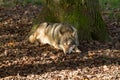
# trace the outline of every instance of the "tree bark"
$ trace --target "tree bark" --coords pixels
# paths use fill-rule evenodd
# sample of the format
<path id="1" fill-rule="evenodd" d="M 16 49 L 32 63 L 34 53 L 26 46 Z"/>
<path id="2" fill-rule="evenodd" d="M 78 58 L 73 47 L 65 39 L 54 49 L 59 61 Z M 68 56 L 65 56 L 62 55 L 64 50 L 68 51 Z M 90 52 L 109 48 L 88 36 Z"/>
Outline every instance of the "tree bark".
<path id="1" fill-rule="evenodd" d="M 78 32 L 79 39 L 84 40 L 91 40 L 108 41 L 109 39 L 109 37 L 107 31 L 106 25 L 103 20 L 100 14 L 99 3 L 99 1 L 97 0 L 45 0 L 45 5 L 46 5 L 43 9 L 42 14 L 41 12 L 40 16 L 42 15 L 43 18 L 39 18 L 43 20 L 40 21 L 56 22 L 69 23 L 73 25 L 73 26 L 77 28 Z M 44 14 L 44 18 L 43 16 Z"/>

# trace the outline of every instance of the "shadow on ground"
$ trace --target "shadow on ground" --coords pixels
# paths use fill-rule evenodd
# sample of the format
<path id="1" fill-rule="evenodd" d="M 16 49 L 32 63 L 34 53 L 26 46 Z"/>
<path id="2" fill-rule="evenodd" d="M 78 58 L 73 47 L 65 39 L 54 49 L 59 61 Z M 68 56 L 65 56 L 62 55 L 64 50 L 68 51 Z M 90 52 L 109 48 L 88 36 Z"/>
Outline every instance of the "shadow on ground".
<path id="1" fill-rule="evenodd" d="M 26 76 L 30 74 L 35 74 L 33 75 L 37 74 L 38 75 L 43 74 L 47 72 L 59 71 L 64 70 L 74 70 L 79 68 L 81 69 L 85 67 L 94 68 L 92 67 L 97 67 L 105 65 L 117 64 L 120 65 L 120 58 L 118 57 L 113 57 L 102 55 L 94 55 L 91 59 L 91 56 L 87 56 L 87 58 L 86 59 L 82 59 L 88 54 L 81 53 L 83 54 L 84 54 L 84 55 L 80 57 L 79 54 L 68 54 L 70 55 L 66 54 L 62 55 L 62 54 L 61 50 L 60 53 L 52 53 L 54 56 L 59 54 L 61 55 L 56 57 L 58 58 L 56 60 L 52 59 L 49 58 L 48 62 L 47 60 L 48 59 L 43 56 L 44 57 L 43 62 L 46 59 L 46 60 L 42 65 L 40 62 L 38 59 L 40 59 L 40 58 L 37 59 L 37 62 L 35 58 L 32 62 L 32 60 L 28 58 L 28 60 L 31 60 L 31 63 L 27 63 L 27 59 L 26 58 L 26 62 L 25 64 L 24 60 L 20 62 L 24 62 L 22 63 L 24 64 L 20 63 L 21 64 L 17 63 L 12 65 L 12 63 L 11 61 L 14 61 L 14 60 L 19 59 L 22 57 L 26 56 L 27 55 L 23 54 L 22 55 L 18 57 L 13 57 L 15 58 L 8 57 L 11 58 L 6 60 L 9 62 L 10 62 L 11 62 L 11 65 L 7 64 L 9 65 L 5 66 L 0 67 L 0 77 L 5 78 L 3 77 L 12 76 L 16 76 L 18 74 L 22 76 Z M 29 57 L 33 56 L 31 57 L 42 57 L 40 54 L 46 54 L 44 53 L 39 53 L 39 52 L 38 50 L 38 54 L 34 55 L 33 54 L 28 52 L 27 56 Z M 0 61 L 0 62 L 4 63 L 4 61 Z M 48 57 L 52 57 L 50 56 L 48 55 Z M 19 53 L 18 55 L 20 55 Z M 12 60 L 11 59 L 14 59 Z"/>

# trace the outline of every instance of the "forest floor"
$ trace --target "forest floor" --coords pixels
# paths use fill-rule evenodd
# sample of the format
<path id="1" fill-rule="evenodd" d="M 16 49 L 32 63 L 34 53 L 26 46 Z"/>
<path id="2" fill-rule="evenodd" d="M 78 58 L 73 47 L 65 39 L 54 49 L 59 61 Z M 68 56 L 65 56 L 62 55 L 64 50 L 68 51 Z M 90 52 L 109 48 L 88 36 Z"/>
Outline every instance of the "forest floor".
<path id="1" fill-rule="evenodd" d="M 62 50 L 57 50 L 52 47 L 48 45 L 43 45 L 37 46 L 33 44 L 31 44 L 27 41 L 27 37 L 31 29 L 33 22 L 31 20 L 37 16 L 35 15 L 41 11 L 41 7 L 31 6 L 33 5 L 28 5 L 26 6 L 18 6 L 10 8 L 0 8 L 0 80 L 120 80 L 120 49 L 114 46 L 114 42 L 113 44 L 110 42 L 106 43 L 95 41 L 80 41 L 80 45 L 79 47 L 82 51 L 81 55 L 76 53 L 68 54 L 63 54 Z M 110 20 L 105 18 L 105 21 L 108 26 L 108 30 L 111 37 L 114 40 L 118 39 L 120 34 L 120 24 L 116 23 L 114 20 Z"/>

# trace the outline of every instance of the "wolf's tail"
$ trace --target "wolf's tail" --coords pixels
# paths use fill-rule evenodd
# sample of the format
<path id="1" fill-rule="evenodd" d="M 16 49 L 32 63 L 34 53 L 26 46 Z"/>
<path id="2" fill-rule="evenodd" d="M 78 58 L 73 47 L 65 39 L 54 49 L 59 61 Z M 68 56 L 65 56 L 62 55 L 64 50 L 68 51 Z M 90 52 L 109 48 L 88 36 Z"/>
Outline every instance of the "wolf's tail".
<path id="1" fill-rule="evenodd" d="M 33 33 L 33 34 L 29 36 L 29 42 L 31 43 L 35 43 L 37 39 L 37 32 Z"/>

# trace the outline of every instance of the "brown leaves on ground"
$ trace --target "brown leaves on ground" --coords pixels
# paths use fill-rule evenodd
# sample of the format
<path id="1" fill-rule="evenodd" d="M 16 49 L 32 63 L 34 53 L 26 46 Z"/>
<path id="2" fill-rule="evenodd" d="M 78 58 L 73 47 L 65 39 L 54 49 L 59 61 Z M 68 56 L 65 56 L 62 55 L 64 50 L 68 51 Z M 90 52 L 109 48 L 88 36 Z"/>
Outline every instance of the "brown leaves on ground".
<path id="1" fill-rule="evenodd" d="M 68 54 L 63 54 L 62 50 L 57 50 L 52 47 L 48 45 L 41 45 L 37 46 L 28 42 L 26 38 L 28 35 L 32 26 L 32 19 L 36 17 L 36 13 L 37 15 L 41 9 L 41 7 L 37 7 L 32 5 L 29 5 L 25 6 L 18 6 L 11 8 L 0 8 L 0 76 L 1 80 L 12 80 L 10 79 L 16 80 L 20 80 L 18 79 L 25 80 L 75 80 L 115 80 L 120 79 L 120 49 L 116 49 L 113 43 L 101 43 L 97 41 L 80 41 L 80 43 L 79 47 L 82 51 L 81 55 L 76 53 Z M 119 33 L 118 30 L 120 27 L 120 25 L 116 24 L 112 24 L 108 22 L 108 29 L 110 34 L 114 41 L 120 35 L 120 31 Z"/>

